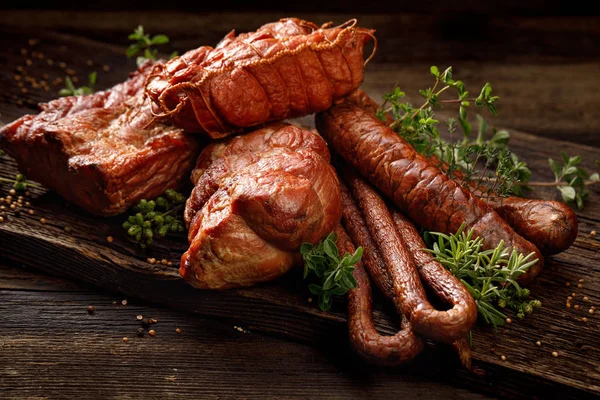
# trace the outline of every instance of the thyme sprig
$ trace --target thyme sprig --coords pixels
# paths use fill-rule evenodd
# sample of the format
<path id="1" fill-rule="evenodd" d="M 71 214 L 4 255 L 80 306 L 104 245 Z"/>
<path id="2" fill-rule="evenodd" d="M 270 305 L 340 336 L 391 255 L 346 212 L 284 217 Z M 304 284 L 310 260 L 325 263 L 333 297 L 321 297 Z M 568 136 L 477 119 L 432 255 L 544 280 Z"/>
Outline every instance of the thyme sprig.
<path id="1" fill-rule="evenodd" d="M 581 161 L 580 156 L 570 157 L 563 155 L 563 166 L 551 160 L 550 165 L 555 174 L 555 180 L 551 182 L 531 182 L 532 174 L 527 164 L 519 159 L 508 147 L 510 136 L 509 131 L 492 128 L 490 136 L 488 124 L 481 115 L 477 114 L 477 136 L 473 139 L 471 135 L 473 129 L 467 118 L 467 110 L 472 104 L 489 110 L 493 116 L 497 114 L 496 103 L 498 96 L 493 96 L 491 86 L 488 82 L 480 89 L 478 98 L 470 98 L 463 82 L 452 78 L 452 67 L 447 68 L 442 74 L 436 66 L 431 66 L 430 71 L 435 79 L 433 87 L 418 91 L 424 99 L 423 104 L 417 108 L 401 100 L 407 95 L 396 85 L 391 92 L 384 95 L 384 103 L 377 111 L 377 117 L 386 122 L 386 115 L 391 114 L 394 120 L 390 126 L 395 131 L 418 151 L 428 157 L 435 156 L 449 176 L 456 178 L 481 197 L 505 197 L 511 194 L 523 196 L 524 191 L 534 186 L 556 187 L 565 202 L 573 202 L 579 209 L 583 208 L 584 201 L 589 195 L 587 187 L 600 181 L 597 173 L 590 173 L 578 166 Z M 447 141 L 441 138 L 438 128 L 440 122 L 435 116 L 434 110 L 449 104 L 458 104 L 458 116 L 444 121 L 452 138 L 459 124 L 463 133 L 461 140 Z M 445 91 L 444 98 L 440 97 Z"/>
<path id="2" fill-rule="evenodd" d="M 486 324 L 492 324 L 495 328 L 505 323 L 507 315 L 501 310 L 507 308 L 517 313 L 517 318 L 523 318 L 528 314 L 541 307 L 541 301 L 530 298 L 530 290 L 519 285 L 517 279 L 539 260 L 533 259 L 534 253 L 523 255 L 514 250 L 509 254 L 502 240 L 495 249 L 483 250 L 484 239 L 480 237 L 474 237 L 473 228 L 468 232 L 464 231 L 464 222 L 457 232 L 449 235 L 437 232 L 428 232 L 426 238 L 431 245 L 429 250 L 441 264 L 445 267 L 465 285 L 475 300 L 479 314 Z"/>
<path id="3" fill-rule="evenodd" d="M 65 76 L 65 83 L 66 87 L 61 89 L 59 92 L 59 96 L 77 96 L 94 93 L 95 89 L 94 88 L 97 78 L 97 73 L 94 71 L 88 75 L 88 84 L 86 87 L 85 85 L 78 88 L 75 87 L 74 84 L 69 76 Z"/>
<path id="4" fill-rule="evenodd" d="M 155 237 L 164 237 L 170 232 L 183 232 L 185 228 L 183 220 L 182 213 L 186 199 L 183 195 L 169 188 L 163 195 L 153 200 L 142 199 L 133 209 L 134 214 L 130 215 L 127 220 L 122 225 L 131 239 L 138 243 L 142 248 L 146 248 L 153 243 Z"/>
<path id="5" fill-rule="evenodd" d="M 15 176 L 15 179 L 4 178 L 0 177 L 0 183 L 2 182 L 9 183 L 13 183 L 13 189 L 19 192 L 23 192 L 27 190 L 27 189 L 31 187 L 42 188 L 40 184 L 33 182 L 29 181 L 23 174 L 20 173 Z"/>
<path id="6" fill-rule="evenodd" d="M 127 48 L 126 53 L 127 57 L 131 58 L 137 55 L 136 62 L 139 67 L 147 60 L 157 60 L 158 50 L 154 46 L 169 43 L 169 37 L 163 34 L 159 34 L 152 36 L 144 31 L 144 27 L 140 25 L 127 37 L 134 42 Z M 171 58 L 177 56 L 177 52 L 171 53 Z"/>
<path id="7" fill-rule="evenodd" d="M 332 297 L 344 295 L 347 291 L 356 287 L 356 281 L 353 274 L 356 264 L 361 260 L 362 254 L 362 247 L 358 247 L 352 255 L 347 253 L 341 258 L 336 244 L 337 236 L 333 231 L 323 240 L 315 245 L 308 243 L 303 243 L 300 249 L 304 262 L 304 279 L 306 279 L 311 275 L 315 283 L 309 284 L 308 289 L 313 294 L 318 295 L 318 305 L 322 311 L 326 311 L 331 307 Z"/>

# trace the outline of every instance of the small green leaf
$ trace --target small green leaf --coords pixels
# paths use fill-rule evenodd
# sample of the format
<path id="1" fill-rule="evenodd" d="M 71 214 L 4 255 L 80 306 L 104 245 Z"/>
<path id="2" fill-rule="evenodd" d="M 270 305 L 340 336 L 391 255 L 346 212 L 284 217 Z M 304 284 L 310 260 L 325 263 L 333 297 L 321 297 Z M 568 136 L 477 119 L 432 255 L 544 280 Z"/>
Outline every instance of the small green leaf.
<path id="1" fill-rule="evenodd" d="M 162 44 L 168 43 L 169 42 L 169 38 L 165 35 L 163 34 L 159 34 L 154 36 L 153 36 L 151 40 L 151 44 L 157 45 Z"/>
<path id="2" fill-rule="evenodd" d="M 548 159 L 548 160 L 550 167 L 554 174 L 557 179 L 561 175 L 562 167 L 555 161 L 551 158 Z"/>
<path id="3" fill-rule="evenodd" d="M 561 193 L 563 200 L 566 202 L 574 201 L 576 196 L 576 192 L 574 188 L 570 186 L 558 186 L 557 188 Z"/>
<path id="4" fill-rule="evenodd" d="M 438 78 L 440 77 L 440 72 L 437 66 L 431 66 L 430 69 L 431 74 L 435 77 Z"/>

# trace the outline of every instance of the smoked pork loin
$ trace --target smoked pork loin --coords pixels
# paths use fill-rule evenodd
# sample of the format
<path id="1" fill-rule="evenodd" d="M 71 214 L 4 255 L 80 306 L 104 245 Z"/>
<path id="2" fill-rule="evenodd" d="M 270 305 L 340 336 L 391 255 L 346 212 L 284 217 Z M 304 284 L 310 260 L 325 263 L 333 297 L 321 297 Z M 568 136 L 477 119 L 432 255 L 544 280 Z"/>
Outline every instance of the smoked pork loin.
<path id="1" fill-rule="evenodd" d="M 105 216 L 119 214 L 143 198 L 153 198 L 162 194 L 166 189 L 178 187 L 188 178 L 201 147 L 197 136 L 189 136 L 166 121 L 156 121 L 151 113 L 149 101 L 144 101 L 144 82 L 153 65 L 149 61 L 130 76 L 128 80 L 109 89 L 89 95 L 64 97 L 40 105 L 41 111 L 38 115 L 26 115 L 0 129 L 0 146 L 18 162 L 19 169 L 28 177 L 57 192 L 65 198 L 92 213 Z"/>
<path id="2" fill-rule="evenodd" d="M 222 289 L 247 286 L 279 277 L 301 261 L 299 249 L 303 242 L 315 243 L 332 231 L 342 218 L 338 177 L 330 163 L 330 156 L 325 142 L 318 134 L 283 123 L 276 123 L 242 136 L 208 145 L 199 156 L 192 178 L 195 187 L 186 204 L 185 216 L 190 247 L 181 258 L 180 274 L 195 287 L 209 289 Z"/>

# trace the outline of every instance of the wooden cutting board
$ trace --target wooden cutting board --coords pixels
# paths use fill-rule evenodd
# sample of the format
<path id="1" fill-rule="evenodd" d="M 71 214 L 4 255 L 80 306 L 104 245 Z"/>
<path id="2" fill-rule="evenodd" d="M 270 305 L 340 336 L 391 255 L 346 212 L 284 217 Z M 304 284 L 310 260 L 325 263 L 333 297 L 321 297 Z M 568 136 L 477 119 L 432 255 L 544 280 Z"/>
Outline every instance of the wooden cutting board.
<path id="1" fill-rule="evenodd" d="M 347 341 L 345 306 L 344 301 L 337 301 L 330 312 L 320 312 L 314 302 L 308 303 L 309 294 L 299 272 L 294 271 L 278 281 L 251 288 L 218 292 L 193 289 L 180 278 L 177 271 L 180 256 L 186 248 L 186 238 L 182 235 L 157 241 L 151 250 L 144 251 L 129 242 L 121 225 L 126 217 L 101 218 L 92 216 L 53 193 L 43 190 L 31 189 L 30 203 L 33 214 L 22 212 L 20 217 L 9 216 L 0 226 L 0 253 L 5 259 L 85 282 L 132 297 L 173 308 L 218 317 L 232 317 L 246 322 L 250 329 L 302 341 Z M 600 313 L 589 315 L 590 305 L 600 306 L 600 235 L 592 238 L 589 231 L 600 230 L 600 193 L 594 188 L 585 210 L 577 213 L 580 224 L 580 233 L 574 245 L 566 252 L 547 259 L 545 269 L 531 288 L 533 295 L 544 303 L 541 311 L 519 322 L 513 315 L 514 322 L 494 332 L 490 327 L 478 326 L 473 333 L 473 363 L 477 374 L 460 369 L 448 350 L 432 344 L 426 354 L 414 364 L 414 368 L 432 368 L 467 385 L 500 395 L 583 397 L 600 395 L 600 349 L 598 345 Z M 56 78 L 63 78 L 70 68 L 82 82 L 88 72 L 95 70 L 99 73 L 99 88 L 105 88 L 125 79 L 135 65 L 123 56 L 123 46 L 62 33 L 22 31 L 15 29 L 2 28 L 0 63 L 4 66 L 0 74 L 3 91 L 0 95 L 1 121 L 6 123 L 24 114 L 35 113 L 35 104 L 54 98 L 62 83 L 52 84 Z M 512 130 L 512 148 L 527 163 L 539 179 L 551 179 L 546 158 L 557 157 L 558 149 L 583 156 L 587 168 L 599 154 L 599 148 L 548 139 Z M 375 62 L 368 67 L 364 89 L 376 99 L 404 75 L 408 86 L 418 69 L 395 69 Z M 374 317 L 382 333 L 393 333 L 397 328 L 386 304 L 377 307 Z M 6 155 L 1 158 L 0 177 L 13 178 L 17 171 L 15 162 Z M 20 86 L 26 75 L 49 82 L 49 90 L 34 87 L 28 82 Z M 466 62 L 460 68 L 477 81 L 480 77 L 472 63 Z M 582 307 L 578 310 L 565 308 L 565 299 L 574 292 L 577 297 L 571 302 Z M 150 257 L 171 261 L 173 266 L 153 265 L 145 260 Z M 531 195 L 551 199 L 554 192 L 536 192 Z M 11 186 L 4 184 L 0 186 L 1 196 L 5 196 Z M 488 70 L 499 74 L 505 67 L 489 66 Z M 427 80 L 426 67 L 419 69 Z M 112 244 L 107 241 L 108 235 L 114 237 Z M 580 279 L 584 280 L 581 288 L 576 287 Z M 310 116 L 302 122 L 312 124 Z M 588 323 L 581 322 L 584 316 L 588 317 Z"/>

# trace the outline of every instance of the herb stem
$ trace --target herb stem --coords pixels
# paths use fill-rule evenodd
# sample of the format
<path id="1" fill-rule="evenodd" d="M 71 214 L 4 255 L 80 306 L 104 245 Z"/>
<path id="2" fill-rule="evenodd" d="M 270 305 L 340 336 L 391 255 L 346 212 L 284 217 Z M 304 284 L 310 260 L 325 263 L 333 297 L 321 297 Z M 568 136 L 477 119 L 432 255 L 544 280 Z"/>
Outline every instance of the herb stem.
<path id="1" fill-rule="evenodd" d="M 13 179 L 0 177 L 0 182 L 11 183 L 17 183 L 20 181 Z M 29 186 L 37 188 L 42 188 L 44 187 L 40 184 L 34 182 L 28 181 L 27 182 L 27 186 Z"/>
<path id="2" fill-rule="evenodd" d="M 521 181 L 512 183 L 515 186 L 523 186 L 546 187 L 570 186 L 570 182 L 560 181 L 555 181 L 549 182 L 537 181 L 519 182 Z M 582 183 L 586 186 L 592 185 L 600 183 L 600 180 L 586 180 Z M 494 182 L 499 181 L 495 178 L 490 178 L 482 177 L 482 181 L 490 182 Z"/>

